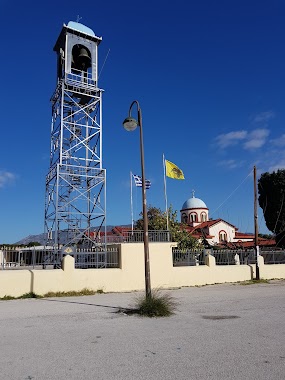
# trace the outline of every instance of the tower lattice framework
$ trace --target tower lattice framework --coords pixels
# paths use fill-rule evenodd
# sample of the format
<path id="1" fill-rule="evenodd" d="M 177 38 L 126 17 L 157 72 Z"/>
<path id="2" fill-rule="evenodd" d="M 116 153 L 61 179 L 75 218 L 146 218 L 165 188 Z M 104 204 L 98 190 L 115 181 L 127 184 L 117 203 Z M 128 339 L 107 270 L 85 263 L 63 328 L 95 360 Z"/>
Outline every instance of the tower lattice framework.
<path id="1" fill-rule="evenodd" d="M 106 227 L 106 172 L 102 165 L 102 90 L 97 87 L 98 72 L 97 49 L 102 39 L 96 36 L 92 30 L 82 24 L 69 21 L 68 26 L 64 25 L 53 50 L 57 53 L 57 86 L 51 99 L 52 109 L 50 159 L 50 165 L 46 180 L 45 221 L 46 245 L 53 246 L 55 251 L 59 252 L 59 250 L 67 252 L 73 247 L 89 249 L 95 245 L 99 246 L 105 245 Z"/>

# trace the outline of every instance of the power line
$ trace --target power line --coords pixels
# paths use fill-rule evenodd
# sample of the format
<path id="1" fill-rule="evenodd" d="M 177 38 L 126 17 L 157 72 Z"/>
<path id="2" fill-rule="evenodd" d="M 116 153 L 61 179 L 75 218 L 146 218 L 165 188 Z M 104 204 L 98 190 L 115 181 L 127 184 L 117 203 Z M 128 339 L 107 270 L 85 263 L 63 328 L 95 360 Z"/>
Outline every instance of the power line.
<path id="1" fill-rule="evenodd" d="M 107 60 L 108 56 L 110 52 L 110 47 L 109 49 L 106 56 L 100 71 L 98 76 L 98 80 L 99 79 L 103 69 Z"/>
<path id="2" fill-rule="evenodd" d="M 228 200 L 238 189 L 246 180 L 252 173 L 252 171 L 250 171 L 248 175 L 245 178 L 235 189 L 225 200 L 225 201 L 222 202 L 218 207 L 212 214 L 213 214 L 218 211 L 221 206 L 228 201 Z"/>

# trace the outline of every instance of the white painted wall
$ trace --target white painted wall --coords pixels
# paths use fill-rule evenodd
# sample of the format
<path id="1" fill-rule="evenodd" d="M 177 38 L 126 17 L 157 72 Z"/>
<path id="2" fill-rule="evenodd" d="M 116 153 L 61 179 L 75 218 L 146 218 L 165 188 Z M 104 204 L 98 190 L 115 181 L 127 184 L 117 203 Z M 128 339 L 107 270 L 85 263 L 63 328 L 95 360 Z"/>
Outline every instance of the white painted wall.
<path id="1" fill-rule="evenodd" d="M 6 295 L 17 297 L 30 292 L 43 295 L 49 292 L 70 291 L 79 291 L 85 288 L 107 292 L 123 292 L 145 290 L 144 259 L 144 248 L 143 243 L 120 244 L 121 256 L 121 267 L 106 269 L 74 269 L 74 259 L 70 256 L 66 256 L 63 260 L 63 269 L 35 270 L 0 270 L 0 298 Z M 150 264 L 151 284 L 152 288 L 172 288 L 184 286 L 191 286 L 251 280 L 254 276 L 255 266 L 247 265 L 216 266 L 214 256 L 206 255 L 206 265 L 186 267 L 173 267 L 172 258 L 172 247 L 176 243 L 150 243 Z M 285 264 L 264 265 L 263 257 L 259 257 L 260 277 L 268 279 L 272 278 L 285 278 Z"/>

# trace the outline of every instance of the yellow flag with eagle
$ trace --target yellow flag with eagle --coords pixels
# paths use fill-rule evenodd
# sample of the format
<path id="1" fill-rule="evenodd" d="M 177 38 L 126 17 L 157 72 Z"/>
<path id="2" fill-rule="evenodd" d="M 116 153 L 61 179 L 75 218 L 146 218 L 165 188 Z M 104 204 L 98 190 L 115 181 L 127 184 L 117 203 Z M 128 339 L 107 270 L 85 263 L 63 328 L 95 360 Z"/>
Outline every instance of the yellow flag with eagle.
<path id="1" fill-rule="evenodd" d="M 185 179 L 184 176 L 183 172 L 178 166 L 171 162 L 167 160 L 165 160 L 166 174 L 166 176 L 174 179 L 178 179 L 180 180 Z"/>

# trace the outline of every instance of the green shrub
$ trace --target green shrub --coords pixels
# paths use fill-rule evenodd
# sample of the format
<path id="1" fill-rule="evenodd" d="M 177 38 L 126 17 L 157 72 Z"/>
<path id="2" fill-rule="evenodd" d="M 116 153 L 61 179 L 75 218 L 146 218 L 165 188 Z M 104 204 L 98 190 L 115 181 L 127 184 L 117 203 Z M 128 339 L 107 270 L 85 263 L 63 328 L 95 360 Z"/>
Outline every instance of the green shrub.
<path id="1" fill-rule="evenodd" d="M 135 304 L 135 309 L 134 311 L 138 314 L 142 316 L 151 317 L 166 317 L 172 315 L 177 307 L 177 303 L 172 296 L 168 293 L 163 293 L 159 290 L 153 290 L 151 296 L 147 296 L 145 295 L 141 296 L 136 299 Z"/>
<path id="2" fill-rule="evenodd" d="M 19 297 L 16 298 L 20 299 L 33 298 L 42 298 L 42 296 L 40 296 L 32 292 L 28 292 L 30 293 L 26 293 Z"/>
<path id="3" fill-rule="evenodd" d="M 16 298 L 8 295 L 3 296 L 5 297 L 0 298 L 0 300 L 13 300 Z"/>
<path id="4" fill-rule="evenodd" d="M 66 297 L 79 296 L 94 295 L 99 292 L 97 291 L 98 292 L 85 288 L 80 291 L 71 291 L 63 292 L 65 291 L 55 292 L 49 292 L 44 295 L 45 298 L 54 297 Z"/>

